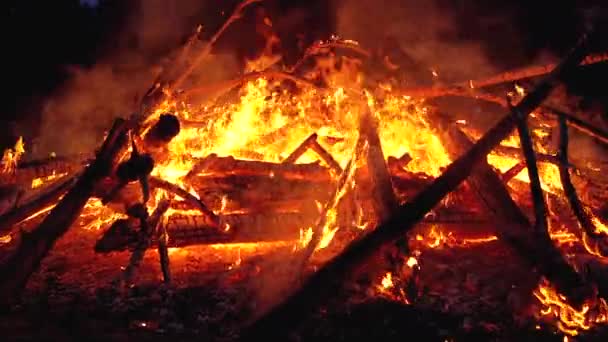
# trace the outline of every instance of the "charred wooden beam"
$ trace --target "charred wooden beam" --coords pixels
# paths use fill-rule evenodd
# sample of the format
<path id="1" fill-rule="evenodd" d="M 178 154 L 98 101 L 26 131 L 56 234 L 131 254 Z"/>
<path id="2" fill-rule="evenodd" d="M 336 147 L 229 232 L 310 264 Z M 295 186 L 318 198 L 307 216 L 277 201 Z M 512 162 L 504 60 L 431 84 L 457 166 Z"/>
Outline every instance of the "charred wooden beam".
<path id="1" fill-rule="evenodd" d="M 7 233 L 15 225 L 47 207 L 58 201 L 60 197 L 74 185 L 78 178 L 78 175 L 74 175 L 66 178 L 58 180 L 55 184 L 49 186 L 49 190 L 43 192 L 29 201 L 18 206 L 12 210 L 0 216 L 0 235 Z"/>
<path id="2" fill-rule="evenodd" d="M 561 120 L 565 120 L 568 125 L 578 130 L 579 131 L 592 137 L 598 141 L 604 144 L 608 144 L 608 133 L 603 130 L 593 126 L 574 116 L 565 112 L 549 106 L 542 107 L 558 116 L 558 119 L 561 123 Z"/>
<path id="3" fill-rule="evenodd" d="M 339 174 L 343 171 L 339 164 L 327 150 L 321 146 L 317 139 L 316 139 L 310 143 L 310 147 L 329 167 L 331 169 L 337 174 Z"/>
<path id="4" fill-rule="evenodd" d="M 516 176 L 523 170 L 526 168 L 526 162 L 524 161 L 520 161 L 501 175 L 501 178 L 504 183 L 508 182 Z"/>
<path id="5" fill-rule="evenodd" d="M 117 154 L 126 142 L 127 122 L 121 119 L 117 119 L 99 151 L 95 160 L 87 167 L 71 189 L 33 232 L 23 235 L 22 240 L 16 251 L 4 264 L 0 265 L 0 294 L 2 302 L 6 303 L 18 298 L 20 293 L 30 276 L 38 267 L 55 243 L 70 227 L 76 219 L 93 192 L 95 183 L 110 172 L 114 160 Z"/>
<path id="6" fill-rule="evenodd" d="M 355 241 L 334 259 L 326 264 L 305 283 L 302 288 L 248 327 L 242 334 L 242 340 L 283 339 L 305 318 L 321 305 L 337 295 L 350 275 L 382 246 L 403 236 L 449 193 L 470 175 L 474 168 L 482 162 L 490 151 L 511 133 L 515 124 L 512 115 L 508 114 L 486 133 L 468 152 L 448 166 L 442 175 L 409 202 L 402 205 L 394 215 L 364 237 Z M 527 115 L 543 101 L 564 75 L 578 65 L 586 55 L 588 42 L 586 35 L 577 46 L 545 79 L 515 107 L 519 112 Z"/>
<path id="7" fill-rule="evenodd" d="M 394 192 L 390 174 L 388 170 L 377 129 L 377 125 L 369 109 L 361 116 L 360 123 L 360 134 L 368 142 L 368 148 L 366 158 L 367 167 L 372 185 L 372 192 L 374 208 L 381 222 L 389 218 L 396 209 L 399 204 Z"/>
<path id="8" fill-rule="evenodd" d="M 287 164 L 293 164 L 309 149 L 313 151 L 337 174 L 342 173 L 342 169 L 338 163 L 331 154 L 326 151 L 317 141 L 318 135 L 315 133 L 313 133 L 298 146 L 283 162 Z"/>
<path id="9" fill-rule="evenodd" d="M 210 225 L 214 226 L 219 227 L 219 217 L 212 211 L 198 198 L 191 194 L 187 191 L 176 185 L 164 180 L 157 177 L 149 177 L 150 186 L 163 189 L 176 195 L 180 197 L 190 204 L 194 208 L 199 210 L 210 220 Z"/>
<path id="10" fill-rule="evenodd" d="M 533 146 L 532 140 L 527 123 L 527 114 L 523 114 L 516 108 L 511 106 L 511 114 L 514 118 L 519 134 L 521 147 L 526 161 L 526 165 L 530 182 L 530 188 L 532 196 L 535 214 L 535 223 L 534 227 L 538 235 L 548 230 L 547 213 L 547 208 L 542 189 L 538 168 L 536 161 L 536 155 Z"/>
<path id="11" fill-rule="evenodd" d="M 316 134 L 318 133 L 312 133 L 309 137 L 304 140 L 288 157 L 283 160 L 283 163 L 288 164 L 293 164 L 309 149 L 312 142 L 317 140 L 318 135 Z"/>
<path id="12" fill-rule="evenodd" d="M 571 209 L 578 221 L 583 231 L 583 240 L 585 239 L 585 235 L 592 240 L 593 243 L 600 248 L 601 254 L 606 255 L 608 251 L 604 248 L 608 247 L 600 243 L 599 239 L 605 238 L 605 235 L 597 232 L 595 226 L 580 200 L 570 177 L 569 171 L 566 165 L 568 164 L 568 127 L 564 116 L 559 116 L 560 131 L 559 148 L 558 157 L 560 158 L 561 162 L 559 166 L 560 178 L 564 192 L 568 200 Z"/>
<path id="13" fill-rule="evenodd" d="M 521 148 L 500 145 L 495 148 L 494 152 L 499 155 L 504 156 L 515 158 L 520 158 L 525 157 L 523 152 Z M 555 165 L 559 165 L 559 160 L 556 156 L 545 154 L 540 153 L 536 153 L 536 160 L 539 162 L 550 163 Z M 570 164 L 569 167 L 573 167 Z"/>

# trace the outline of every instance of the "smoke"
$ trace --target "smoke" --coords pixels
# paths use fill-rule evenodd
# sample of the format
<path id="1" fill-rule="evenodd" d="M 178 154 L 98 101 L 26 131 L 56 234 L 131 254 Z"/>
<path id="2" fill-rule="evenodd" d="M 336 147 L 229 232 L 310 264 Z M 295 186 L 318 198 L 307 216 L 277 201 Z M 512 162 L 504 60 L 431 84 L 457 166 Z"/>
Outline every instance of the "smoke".
<path id="1" fill-rule="evenodd" d="M 436 1 L 396 0 L 364 1 L 352 0 L 341 0 L 337 12 L 337 20 L 338 34 L 344 38 L 357 40 L 365 47 L 372 47 L 388 35 L 397 39 L 403 49 L 413 57 L 427 66 L 436 70 L 443 79 L 455 79 L 460 80 L 494 72 L 495 68 L 488 60 L 480 42 L 462 37 L 453 37 L 459 30 L 449 10 L 441 8 Z"/>
<path id="2" fill-rule="evenodd" d="M 209 2 L 197 0 L 182 1 L 160 0 L 140 0 L 133 5 L 131 14 L 124 27 L 103 46 L 104 52 L 92 67 L 71 66 L 69 79 L 52 94 L 44 103 L 38 131 L 39 135 L 33 139 L 32 146 L 28 151 L 28 157 L 32 159 L 46 157 L 51 151 L 59 155 L 66 155 L 91 152 L 101 144 L 104 132 L 108 129 L 115 118 L 128 116 L 136 110 L 138 101 L 152 84 L 163 68 L 167 66 L 181 50 L 185 38 L 191 35 L 198 24 L 208 25 L 202 21 L 209 19 L 199 15 L 209 10 L 217 22 L 225 19 L 208 8 Z M 231 58 L 225 54 L 216 56 L 197 72 L 198 82 L 209 82 L 220 79 L 233 72 L 235 64 Z M 209 23 L 212 28 L 218 24 Z"/>

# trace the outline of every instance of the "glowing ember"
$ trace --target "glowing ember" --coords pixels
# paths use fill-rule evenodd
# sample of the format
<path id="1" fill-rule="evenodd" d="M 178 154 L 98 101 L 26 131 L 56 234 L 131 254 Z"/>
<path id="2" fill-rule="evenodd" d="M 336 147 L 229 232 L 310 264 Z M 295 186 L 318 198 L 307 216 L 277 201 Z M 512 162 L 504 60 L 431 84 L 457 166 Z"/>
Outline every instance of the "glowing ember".
<path id="1" fill-rule="evenodd" d="M 413 268 L 413 267 L 418 265 L 418 260 L 415 258 L 410 256 L 407 261 L 406 264 L 408 267 Z"/>
<path id="2" fill-rule="evenodd" d="M 11 242 L 12 240 L 12 236 L 10 234 L 6 234 L 8 235 L 0 236 L 0 244 L 7 244 Z"/>
<path id="3" fill-rule="evenodd" d="M 416 241 L 422 243 L 425 247 L 435 249 L 445 247 L 464 247 L 473 245 L 486 243 L 499 240 L 497 236 L 493 235 L 476 238 L 458 238 L 451 232 L 446 232 L 442 230 L 437 226 L 433 225 L 425 236 L 418 234 L 414 237 Z"/>
<path id="4" fill-rule="evenodd" d="M 539 313 L 543 317 L 556 321 L 558 329 L 565 334 L 572 336 L 576 336 L 581 331 L 588 330 L 597 324 L 604 324 L 608 322 L 608 305 L 604 299 L 600 299 L 592 302 L 583 304 L 582 308 L 578 310 L 569 305 L 564 296 L 556 292 L 549 282 L 543 279 L 536 290 L 533 293 L 543 306 Z"/>
<path id="5" fill-rule="evenodd" d="M 391 272 L 387 272 L 381 281 L 381 284 L 384 289 L 389 289 L 393 287 L 394 286 L 392 278 L 392 274 Z"/>
<path id="6" fill-rule="evenodd" d="M 41 177 L 35 178 L 32 180 L 31 187 L 33 189 L 37 188 L 52 181 L 67 175 L 67 173 L 62 173 L 56 174 L 54 170 L 51 175 L 45 177 Z"/>
<path id="7" fill-rule="evenodd" d="M 119 219 L 124 219 L 129 217 L 127 215 L 119 212 L 116 212 L 103 205 L 100 199 L 95 198 L 91 198 L 86 204 L 82 213 L 81 217 L 85 219 L 91 218 L 91 221 L 89 221 L 84 225 L 84 229 L 89 230 L 98 230 L 107 226 Z"/>

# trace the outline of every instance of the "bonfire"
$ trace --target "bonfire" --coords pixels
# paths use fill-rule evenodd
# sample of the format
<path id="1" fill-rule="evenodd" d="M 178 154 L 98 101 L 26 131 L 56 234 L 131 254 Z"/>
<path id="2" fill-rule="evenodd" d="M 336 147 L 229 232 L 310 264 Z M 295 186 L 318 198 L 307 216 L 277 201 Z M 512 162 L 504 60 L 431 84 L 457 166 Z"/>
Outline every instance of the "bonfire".
<path id="1" fill-rule="evenodd" d="M 394 77 L 373 77 L 366 65 L 383 59 L 351 40 L 335 37 L 314 43 L 294 66 L 281 67 L 270 52 L 247 64 L 248 73 L 220 84 L 198 85 L 188 78 L 209 56 L 215 42 L 254 0 L 241 3 L 225 24 L 201 50 L 192 49 L 191 40 L 171 69 L 160 76 L 131 116 L 116 119 L 98 150 L 85 155 L 21 162 L 28 149 L 21 140 L 3 155 L 0 179 L 11 191 L 4 195 L 0 220 L 0 249 L 5 257 L 0 268 L 0 293 L 4 304 L 17 302 L 29 281 L 39 285 L 39 268 L 47 269 L 48 258 L 84 258 L 67 263 L 66 279 L 96 290 L 105 289 L 112 301 L 126 298 L 138 283 L 146 282 L 169 293 L 199 284 L 205 279 L 217 278 L 224 288 L 236 289 L 256 278 L 269 280 L 280 270 L 275 283 L 257 284 L 256 307 L 236 325 L 242 338 L 281 338 L 295 331 L 303 319 L 324 310 L 334 299 L 349 293 L 351 303 L 378 297 L 403 306 L 479 317 L 500 308 L 518 324 L 569 338 L 590 333 L 608 321 L 608 290 L 605 279 L 608 250 L 605 184 L 597 184 L 592 165 L 576 165 L 569 159 L 568 134 L 586 134 L 600 144 L 608 144 L 608 133 L 586 122 L 583 115 L 572 115 L 550 101 L 552 91 L 570 70 L 608 60 L 608 54 L 588 54 L 592 33 L 585 34 L 577 46 L 559 63 L 510 71 L 490 78 L 445 85 L 436 81 L 441 72 L 431 69 L 407 70 L 431 86 L 415 87 Z M 442 96 L 456 96 L 503 106 L 505 114 L 486 132 L 428 102 Z M 481 329 L 493 333 L 506 328 L 490 317 L 462 323 L 463 330 Z M 153 318 L 133 321 L 139 329 L 170 329 Z M 485 90 L 498 84 L 511 88 L 506 94 Z M 557 147 L 548 143 L 551 132 L 559 132 Z M 541 79 L 525 88 L 521 79 Z M 486 258 L 503 262 L 484 264 Z M 461 265 L 467 259 L 478 266 Z M 441 338 L 452 339 L 448 330 Z"/>

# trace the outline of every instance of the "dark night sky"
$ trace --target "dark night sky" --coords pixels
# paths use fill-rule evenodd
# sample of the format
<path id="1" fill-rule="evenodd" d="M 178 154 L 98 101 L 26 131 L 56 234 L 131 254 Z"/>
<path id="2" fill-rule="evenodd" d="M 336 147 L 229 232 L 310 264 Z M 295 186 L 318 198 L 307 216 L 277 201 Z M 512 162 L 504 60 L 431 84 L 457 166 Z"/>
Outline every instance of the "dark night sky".
<path id="1" fill-rule="evenodd" d="M 101 0 L 98 8 L 83 7 L 78 0 L 11 0 L 3 2 L 3 53 L 5 57 L 3 79 L 5 100 L 1 102 L 0 113 L 3 124 L 0 147 L 10 144 L 16 137 L 10 135 L 10 121 L 22 120 L 35 114 L 42 100 L 66 78 L 66 65 L 92 65 L 97 58 L 112 48 L 118 33 L 129 19 L 129 14 L 132 10 L 134 1 L 118 0 Z M 440 5 L 448 8 L 459 28 L 451 33 L 453 39 L 478 40 L 492 61 L 505 68 L 524 64 L 542 50 L 550 50 L 560 54 L 569 47 L 576 38 L 580 23 L 576 8 L 581 2 L 574 1 L 478 0 L 455 1 L 437 0 Z M 473 19 L 488 13 L 503 15 L 513 24 L 509 27 L 489 27 Z M 522 50 L 514 53 L 503 45 L 500 38 L 515 31 L 519 33 L 518 37 L 521 41 Z M 314 3 L 315 1 L 297 1 L 275 0 L 277 10 L 291 6 L 295 3 Z M 214 18 L 207 18 L 203 12 L 189 18 L 194 22 L 212 23 Z M 319 21 L 326 21 L 323 26 L 329 27 L 333 26 L 331 13 L 327 15 L 318 15 Z M 606 75 L 605 66 L 597 69 Z M 596 92 L 603 93 L 603 88 L 597 88 Z"/>

